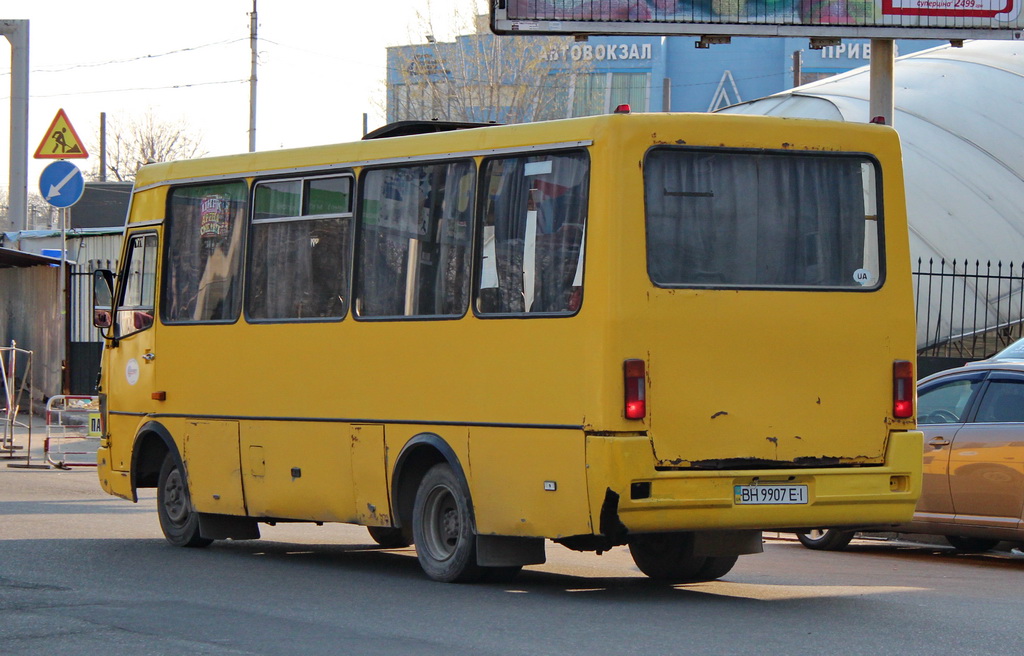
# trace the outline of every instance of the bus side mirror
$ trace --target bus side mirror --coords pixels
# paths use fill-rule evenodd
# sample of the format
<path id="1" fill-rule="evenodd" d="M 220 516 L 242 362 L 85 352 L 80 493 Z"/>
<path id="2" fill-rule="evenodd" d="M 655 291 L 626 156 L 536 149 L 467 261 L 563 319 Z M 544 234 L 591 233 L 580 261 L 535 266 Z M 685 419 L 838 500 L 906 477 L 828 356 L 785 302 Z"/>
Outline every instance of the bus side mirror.
<path id="1" fill-rule="evenodd" d="M 106 269 L 98 269 L 93 272 L 93 325 L 98 328 L 105 329 L 109 328 L 113 325 L 112 310 L 113 284 L 113 273 Z"/>

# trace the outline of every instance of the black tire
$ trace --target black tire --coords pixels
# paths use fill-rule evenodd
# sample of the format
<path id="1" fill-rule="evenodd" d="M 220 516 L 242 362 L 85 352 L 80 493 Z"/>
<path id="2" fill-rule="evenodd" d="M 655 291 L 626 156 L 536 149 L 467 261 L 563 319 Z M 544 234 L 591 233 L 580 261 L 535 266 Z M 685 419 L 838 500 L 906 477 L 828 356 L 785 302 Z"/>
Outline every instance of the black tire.
<path id="1" fill-rule="evenodd" d="M 815 550 L 836 551 L 844 549 L 851 541 L 855 535 L 855 531 L 846 531 L 835 529 L 815 529 L 804 532 L 795 534 L 802 545 L 809 549 Z"/>
<path id="2" fill-rule="evenodd" d="M 728 572 L 736 562 L 736 556 L 707 557 L 691 555 L 693 536 L 687 533 L 663 533 L 659 534 L 641 534 L 630 539 L 628 543 L 631 557 L 638 568 L 647 576 L 656 580 L 677 583 L 692 583 L 716 579 Z"/>
<path id="3" fill-rule="evenodd" d="M 706 562 L 690 582 L 703 582 L 716 580 L 730 572 L 738 560 L 738 556 L 710 556 L 706 558 Z"/>
<path id="4" fill-rule="evenodd" d="M 472 519 L 471 503 L 459 479 L 448 464 L 442 463 L 433 466 L 424 476 L 417 490 L 413 511 L 413 533 L 418 559 L 423 570 L 429 578 L 442 582 L 469 582 L 479 580 L 484 570 L 476 564 L 476 543 Z"/>
<path id="5" fill-rule="evenodd" d="M 411 542 L 400 528 L 368 526 L 367 529 L 371 538 L 380 546 L 384 548 L 401 548 L 410 546 Z"/>
<path id="6" fill-rule="evenodd" d="M 988 551 L 995 547 L 1000 540 L 971 537 L 959 536 L 945 536 L 947 541 L 960 553 L 983 553 Z"/>
<path id="7" fill-rule="evenodd" d="M 172 454 L 168 453 L 163 462 L 159 474 L 157 492 L 157 508 L 161 528 L 166 539 L 172 545 L 182 547 L 206 547 L 214 541 L 200 536 L 198 516 L 192 505 L 183 468 Z"/>

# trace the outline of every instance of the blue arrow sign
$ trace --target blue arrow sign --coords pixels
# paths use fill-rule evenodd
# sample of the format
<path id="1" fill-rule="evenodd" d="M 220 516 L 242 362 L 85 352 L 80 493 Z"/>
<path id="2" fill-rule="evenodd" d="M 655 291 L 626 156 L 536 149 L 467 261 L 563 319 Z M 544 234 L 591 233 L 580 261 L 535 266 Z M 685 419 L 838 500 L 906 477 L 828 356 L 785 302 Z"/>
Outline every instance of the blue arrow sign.
<path id="1" fill-rule="evenodd" d="M 47 202 L 55 207 L 66 208 L 76 203 L 82 197 L 84 190 L 84 177 L 76 165 L 67 161 L 61 160 L 49 164 L 43 171 L 40 177 L 40 193 Z"/>

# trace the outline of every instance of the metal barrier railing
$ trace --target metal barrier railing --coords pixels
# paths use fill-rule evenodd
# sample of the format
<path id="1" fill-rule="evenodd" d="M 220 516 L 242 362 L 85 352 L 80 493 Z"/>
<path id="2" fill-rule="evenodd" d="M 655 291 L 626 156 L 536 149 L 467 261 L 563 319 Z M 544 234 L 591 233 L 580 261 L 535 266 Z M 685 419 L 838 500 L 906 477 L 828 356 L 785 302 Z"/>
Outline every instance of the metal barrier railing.
<path id="1" fill-rule="evenodd" d="M 94 396 L 72 395 L 56 395 L 48 400 L 46 408 L 46 437 L 44 441 L 44 458 L 47 463 L 61 469 L 96 466 L 96 455 L 100 438 L 99 399 Z"/>
<path id="2" fill-rule="evenodd" d="M 11 460 L 26 460 L 26 463 L 8 463 L 7 467 L 18 468 L 42 468 L 49 469 L 48 465 L 31 465 L 32 439 L 31 402 L 34 389 L 32 366 L 33 351 L 18 348 L 16 343 L 13 339 L 8 347 L 0 347 L 0 389 L 4 406 L 0 411 L 2 415 L 2 423 L 3 433 L 0 437 L 0 458 Z M 17 428 L 26 429 L 28 442 L 23 455 L 17 452 L 23 448 L 14 444 L 14 435 Z M 26 423 L 18 420 L 23 402 L 27 403 L 29 419 Z M 26 358 L 19 384 L 17 376 L 19 357 Z"/>

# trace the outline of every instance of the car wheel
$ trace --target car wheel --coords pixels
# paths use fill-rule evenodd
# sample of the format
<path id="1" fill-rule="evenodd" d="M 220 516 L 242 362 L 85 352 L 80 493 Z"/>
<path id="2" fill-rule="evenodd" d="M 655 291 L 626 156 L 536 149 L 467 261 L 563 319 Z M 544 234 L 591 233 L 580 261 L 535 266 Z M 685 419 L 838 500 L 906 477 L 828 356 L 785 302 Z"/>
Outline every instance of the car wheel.
<path id="1" fill-rule="evenodd" d="M 432 579 L 443 582 L 467 582 L 479 580 L 483 572 L 476 562 L 476 541 L 472 526 L 470 502 L 459 479 L 449 465 L 443 463 L 433 466 L 423 477 L 415 497 L 413 513 L 413 533 L 418 559 L 423 570 Z"/>
<path id="2" fill-rule="evenodd" d="M 186 479 L 183 473 L 183 468 L 172 454 L 168 453 L 165 457 L 159 473 L 157 492 L 157 507 L 160 524 L 166 540 L 174 546 L 187 547 L 206 547 L 214 541 L 200 536 L 198 516 L 192 505 Z"/>
<path id="3" fill-rule="evenodd" d="M 998 544 L 999 540 L 970 537 L 958 536 L 945 536 L 947 541 L 959 552 L 964 553 L 982 553 L 988 551 L 993 548 Z"/>
<path id="4" fill-rule="evenodd" d="M 806 532 L 796 533 L 797 537 L 803 546 L 809 549 L 816 550 L 821 550 L 836 551 L 844 549 L 851 541 L 855 535 L 855 531 L 844 531 L 836 529 L 813 529 Z"/>

